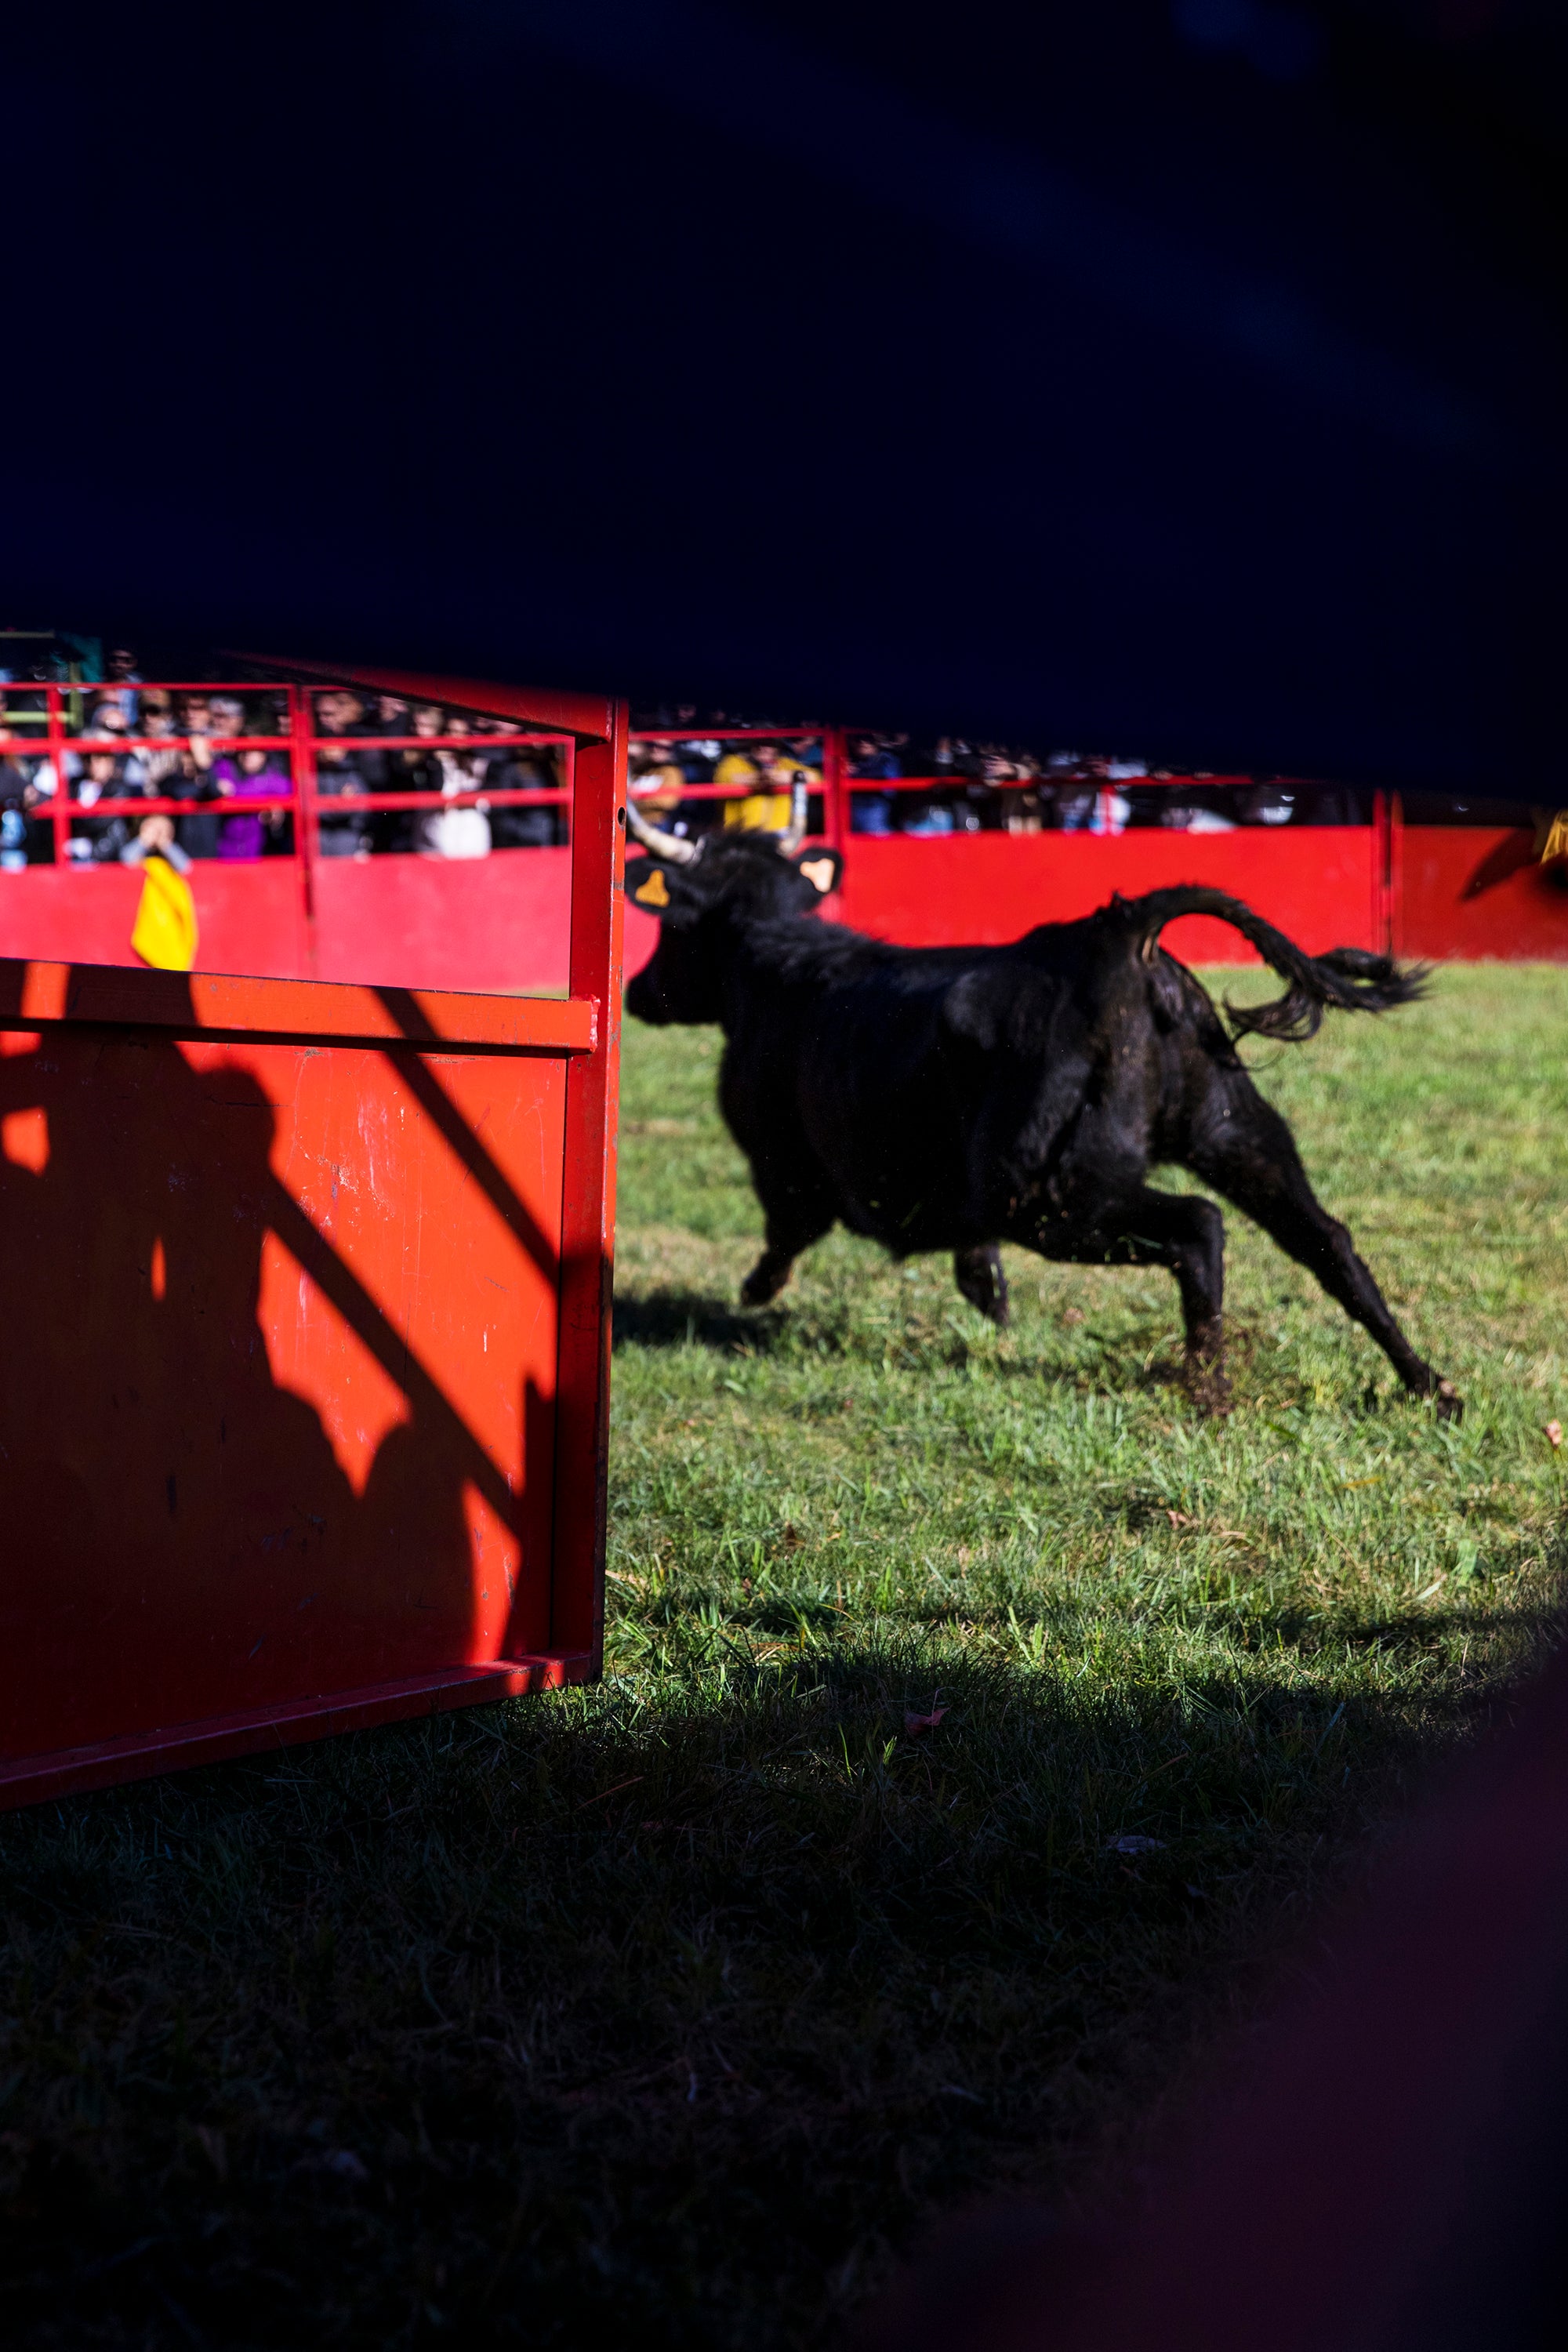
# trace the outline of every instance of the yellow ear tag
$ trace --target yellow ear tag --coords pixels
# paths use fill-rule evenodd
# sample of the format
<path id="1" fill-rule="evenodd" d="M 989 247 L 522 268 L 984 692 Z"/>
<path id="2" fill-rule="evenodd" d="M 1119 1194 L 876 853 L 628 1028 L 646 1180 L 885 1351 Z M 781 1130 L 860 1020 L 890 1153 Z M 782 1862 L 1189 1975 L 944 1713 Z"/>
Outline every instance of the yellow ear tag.
<path id="1" fill-rule="evenodd" d="M 635 902 L 642 906 L 667 908 L 670 902 L 664 870 L 656 866 L 649 877 L 634 892 Z"/>
<path id="2" fill-rule="evenodd" d="M 797 870 L 822 894 L 826 894 L 832 887 L 835 870 L 835 862 L 830 856 L 802 860 Z"/>

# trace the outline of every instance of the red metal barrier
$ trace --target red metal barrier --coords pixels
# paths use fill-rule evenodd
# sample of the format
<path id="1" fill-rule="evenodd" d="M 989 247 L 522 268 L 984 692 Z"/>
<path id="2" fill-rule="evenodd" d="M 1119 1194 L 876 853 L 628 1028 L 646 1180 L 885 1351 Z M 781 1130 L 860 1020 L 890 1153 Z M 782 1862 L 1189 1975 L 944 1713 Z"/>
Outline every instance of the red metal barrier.
<path id="1" fill-rule="evenodd" d="M 1531 827 L 1447 827 L 1423 824 L 1397 826 L 1394 838 L 1394 937 L 1399 953 L 1415 958 L 1487 961 L 1568 960 L 1568 859 L 1540 863 L 1536 833 Z"/>
<path id="2" fill-rule="evenodd" d="M 981 833 L 934 839 L 856 837 L 847 855 L 842 897 L 843 920 L 880 937 L 924 946 L 965 940 L 999 944 L 1042 922 L 1077 919 L 1105 904 L 1115 890 L 1130 896 L 1178 882 L 1201 881 L 1239 896 L 1312 952 L 1336 944 L 1379 944 L 1379 836 L 1376 827 L 1290 828 L 1289 848 L 1279 835 L 1260 828 L 1210 835 L 1141 830 L 1112 837 L 1047 833 L 1024 836 Z M 1205 918 L 1189 918 L 1171 927 L 1165 938 L 1173 953 L 1192 962 L 1250 961 L 1252 951 L 1231 928 Z"/>
<path id="3" fill-rule="evenodd" d="M 647 746 L 714 737 L 727 744 L 808 742 L 822 776 L 809 803 L 815 828 L 847 853 L 846 888 L 828 912 L 881 937 L 933 944 L 1013 938 L 1037 922 L 1085 913 L 1110 896 L 1192 878 L 1234 890 L 1307 945 L 1394 944 L 1411 956 L 1568 959 L 1568 867 L 1539 866 L 1530 833 L 1462 824 L 1406 826 L 1381 795 L 1370 827 L 1243 826 L 1223 835 L 1135 826 L 1119 835 L 1058 833 L 874 836 L 851 831 L 856 796 L 962 792 L 969 780 L 953 774 L 874 780 L 848 774 L 848 731 L 824 725 L 709 729 L 697 721 L 637 732 Z M 322 860 L 316 856 L 321 818 L 386 810 L 570 802 L 570 790 L 332 796 L 320 792 L 316 756 L 325 747 L 497 751 L 495 738 L 328 737 L 311 732 L 310 693 L 332 684 L 516 719 L 524 708 L 515 690 L 478 682 L 278 662 L 293 685 L 232 687 L 231 693 L 289 697 L 288 749 L 295 782 L 296 856 L 237 868 L 204 859 L 193 870 L 204 969 L 488 989 L 563 987 L 569 963 L 567 852 L 547 848 L 504 850 L 472 863 L 400 856 Z M 118 803 L 74 810 L 58 797 L 52 814 L 59 863 L 0 877 L 0 952 L 127 962 L 138 880 L 127 871 L 68 867 L 61 846 L 75 817 L 106 815 Z M 11 701 L 32 695 L 58 750 L 86 751 L 94 740 L 66 728 L 67 701 L 86 709 L 117 688 L 9 688 Z M 1247 961 L 1251 953 L 1228 928 L 1199 919 L 1173 929 L 1171 945 L 1190 960 Z M 528 732 L 505 743 L 573 743 L 554 720 L 569 698 L 530 696 Z M 627 915 L 628 969 L 637 969 L 653 949 L 654 924 L 634 908 Z M 687 783 L 680 798 L 698 803 L 749 796 L 758 785 Z M 9 748 L 34 754 L 45 747 L 36 729 L 16 728 Z M 190 803 L 126 802 L 132 814 Z M 1204 778 L 1209 789 L 1241 779 Z"/>
<path id="4" fill-rule="evenodd" d="M 0 1267 L 11 1342 L 0 1354 L 0 1802 L 15 1802 L 591 1675 L 600 1651 L 626 740 L 625 709 L 583 696 L 539 715 L 574 732 L 576 795 L 569 890 L 569 995 L 551 1000 L 0 961 Z M 60 877 L 83 891 L 132 877 Z"/>

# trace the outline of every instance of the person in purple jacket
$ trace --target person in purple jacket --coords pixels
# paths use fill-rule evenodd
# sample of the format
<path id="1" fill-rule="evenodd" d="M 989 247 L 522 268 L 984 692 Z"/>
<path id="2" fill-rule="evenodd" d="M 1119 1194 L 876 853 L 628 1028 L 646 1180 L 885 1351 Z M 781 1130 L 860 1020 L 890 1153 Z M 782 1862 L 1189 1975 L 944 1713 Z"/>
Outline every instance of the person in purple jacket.
<path id="1" fill-rule="evenodd" d="M 223 799 L 251 800 L 283 797 L 290 792 L 289 779 L 274 763 L 274 754 L 262 749 L 244 749 L 216 760 L 212 772 L 218 793 Z M 282 813 L 249 810 L 225 816 L 220 824 L 217 857 L 226 862 L 252 862 L 263 856 L 266 830 L 279 831 L 282 821 Z"/>

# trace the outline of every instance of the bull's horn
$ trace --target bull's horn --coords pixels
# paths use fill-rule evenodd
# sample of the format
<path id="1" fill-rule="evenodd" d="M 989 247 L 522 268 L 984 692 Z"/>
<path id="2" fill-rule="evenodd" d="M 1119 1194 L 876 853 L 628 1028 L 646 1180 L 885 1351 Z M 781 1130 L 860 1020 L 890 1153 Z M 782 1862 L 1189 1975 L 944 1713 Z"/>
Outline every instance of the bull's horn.
<path id="1" fill-rule="evenodd" d="M 793 857 L 799 850 L 805 837 L 807 809 L 807 787 L 804 774 L 797 769 L 793 787 L 790 824 L 778 839 L 779 849 L 785 857 Z"/>
<path id="2" fill-rule="evenodd" d="M 646 820 L 628 797 L 626 812 L 628 824 L 638 840 L 654 855 L 672 864 L 684 866 L 693 862 L 698 854 L 699 845 L 660 829 Z"/>

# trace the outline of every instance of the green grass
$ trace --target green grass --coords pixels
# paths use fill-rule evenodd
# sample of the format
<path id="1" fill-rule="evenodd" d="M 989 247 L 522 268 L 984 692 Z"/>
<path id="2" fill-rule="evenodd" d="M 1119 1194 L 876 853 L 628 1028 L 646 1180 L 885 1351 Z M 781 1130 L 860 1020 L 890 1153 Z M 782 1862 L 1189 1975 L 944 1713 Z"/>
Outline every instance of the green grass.
<path id="1" fill-rule="evenodd" d="M 0 2294 L 12 2341 L 31 2346 L 570 2344 L 773 2347 L 826 2341 L 934 2210 L 1000 2182 L 1068 2194 L 1152 2105 L 1205 2027 L 1247 1996 L 1257 1959 L 1436 1751 L 1465 1738 L 1551 1639 L 1564 1553 L 1562 1485 L 1542 1424 L 1567 1413 L 1568 971 L 1484 969 L 1443 973 L 1428 1004 L 1249 1056 L 1410 1330 L 1469 1401 L 1458 1431 L 1404 1403 L 1373 1347 L 1243 1220 L 1229 1220 L 1236 1412 L 1205 1423 L 1169 1382 L 1179 1324 L 1168 1278 L 1011 1262 L 1016 1328 L 999 1338 L 960 1302 L 942 1263 L 897 1268 L 840 1236 L 815 1251 L 775 1310 L 746 1318 L 731 1303 L 758 1243 L 758 1213 L 712 1106 L 716 1039 L 630 1029 L 626 1041 L 607 1681 L 595 1691 L 393 1730 L 50 1808 L 0 1822 L 0 2188 L 6 2219 Z"/>

